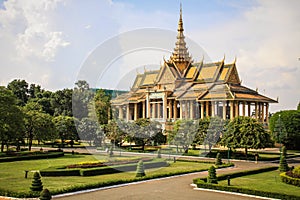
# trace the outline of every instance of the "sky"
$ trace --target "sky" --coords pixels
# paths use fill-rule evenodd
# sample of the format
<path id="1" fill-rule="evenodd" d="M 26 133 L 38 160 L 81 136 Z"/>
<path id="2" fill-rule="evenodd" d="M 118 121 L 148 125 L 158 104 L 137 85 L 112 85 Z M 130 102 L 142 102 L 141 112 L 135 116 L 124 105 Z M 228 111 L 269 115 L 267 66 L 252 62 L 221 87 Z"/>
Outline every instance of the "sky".
<path id="1" fill-rule="evenodd" d="M 90 81 L 91 87 L 97 87 L 115 89 L 129 89 L 131 82 L 122 80 L 132 80 L 136 74 L 160 66 L 164 57 L 167 59 L 175 45 L 179 13 L 180 1 L 170 0 L 158 1 L 122 0 L 21 0 L 0 0 L 0 85 L 6 85 L 14 79 L 24 79 L 29 83 L 39 84 L 45 89 L 54 91 L 65 88 L 73 88 L 76 81 L 86 77 L 94 77 Z M 232 63 L 235 58 L 238 71 L 243 85 L 258 91 L 262 94 L 279 100 L 279 104 L 274 104 L 269 108 L 272 112 L 289 109 L 295 109 L 300 99 L 300 36 L 300 1 L 296 0 L 226 0 L 182 0 L 183 18 L 187 45 L 194 60 L 199 61 L 204 55 L 204 61 L 220 61 L 225 57 L 225 63 Z"/>

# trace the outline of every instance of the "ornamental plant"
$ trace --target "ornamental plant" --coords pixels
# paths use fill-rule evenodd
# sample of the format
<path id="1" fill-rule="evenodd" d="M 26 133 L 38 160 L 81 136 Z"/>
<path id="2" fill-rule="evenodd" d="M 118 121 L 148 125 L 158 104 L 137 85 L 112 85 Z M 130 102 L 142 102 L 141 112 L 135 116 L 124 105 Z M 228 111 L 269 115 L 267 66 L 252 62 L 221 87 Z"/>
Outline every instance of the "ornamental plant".
<path id="1" fill-rule="evenodd" d="M 217 166 L 222 165 L 222 160 L 221 155 L 222 154 L 218 153 L 217 152 L 215 165 Z"/>
<path id="2" fill-rule="evenodd" d="M 136 176 L 137 177 L 142 177 L 146 175 L 144 169 L 144 165 L 142 160 L 141 159 L 138 163 L 137 167 Z"/>
<path id="3" fill-rule="evenodd" d="M 161 149 L 158 149 L 157 154 L 157 158 L 161 158 Z"/>
<path id="4" fill-rule="evenodd" d="M 40 175 L 38 172 L 35 172 L 33 176 L 33 179 L 31 187 L 30 186 L 31 191 L 42 191 L 43 189 L 43 187 Z"/>
<path id="5" fill-rule="evenodd" d="M 212 183 L 216 184 L 218 183 L 217 180 L 216 170 L 214 166 L 211 166 L 208 171 L 207 183 L 211 183 L 212 185 Z"/>
<path id="6" fill-rule="evenodd" d="M 287 172 L 289 169 L 286 159 L 286 158 L 283 154 L 280 159 L 280 161 L 279 168 L 280 172 Z"/>
<path id="7" fill-rule="evenodd" d="M 42 200 L 51 200 L 52 198 L 50 191 L 47 189 L 43 189 L 41 193 L 40 192 L 40 196 L 39 199 Z"/>

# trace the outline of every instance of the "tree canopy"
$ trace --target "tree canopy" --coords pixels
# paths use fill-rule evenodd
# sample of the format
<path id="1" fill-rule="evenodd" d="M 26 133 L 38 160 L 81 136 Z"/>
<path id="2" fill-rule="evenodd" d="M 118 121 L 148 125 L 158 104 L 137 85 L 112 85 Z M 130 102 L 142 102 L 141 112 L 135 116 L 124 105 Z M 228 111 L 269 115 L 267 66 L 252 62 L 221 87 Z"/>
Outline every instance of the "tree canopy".
<path id="1" fill-rule="evenodd" d="M 223 136 L 222 137 L 221 144 L 228 147 L 233 148 L 243 148 L 245 149 L 246 157 L 247 155 L 247 151 L 249 148 L 258 149 L 269 147 L 272 145 L 272 141 L 269 133 L 267 133 L 262 125 L 255 119 L 248 117 L 237 117 L 230 121 Z"/>
<path id="2" fill-rule="evenodd" d="M 276 142 L 284 144 L 288 149 L 299 149 L 300 143 L 300 111 L 296 110 L 286 110 L 284 111 L 276 112 L 270 119 L 269 127 L 272 134 L 273 138 Z"/>

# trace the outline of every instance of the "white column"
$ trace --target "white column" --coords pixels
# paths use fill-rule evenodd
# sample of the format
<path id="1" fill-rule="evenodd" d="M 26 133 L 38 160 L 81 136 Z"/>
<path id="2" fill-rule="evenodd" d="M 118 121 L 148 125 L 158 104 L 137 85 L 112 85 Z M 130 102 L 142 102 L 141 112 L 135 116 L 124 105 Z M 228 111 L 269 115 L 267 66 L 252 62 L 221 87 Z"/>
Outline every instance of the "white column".
<path id="1" fill-rule="evenodd" d="M 163 100 L 163 120 L 166 121 L 167 117 L 167 97 L 166 93 L 164 93 Z"/>
<path id="2" fill-rule="evenodd" d="M 226 120 L 226 101 L 223 101 L 223 119 Z"/>
<path id="3" fill-rule="evenodd" d="M 129 102 L 126 107 L 126 115 L 127 121 L 131 120 L 130 117 L 130 111 Z"/>
<path id="4" fill-rule="evenodd" d="M 201 119 L 205 118 L 204 117 L 204 102 L 201 102 Z"/>
<path id="5" fill-rule="evenodd" d="M 213 101 L 211 103 L 211 116 L 214 117 L 215 117 L 215 103 L 217 102 Z"/>

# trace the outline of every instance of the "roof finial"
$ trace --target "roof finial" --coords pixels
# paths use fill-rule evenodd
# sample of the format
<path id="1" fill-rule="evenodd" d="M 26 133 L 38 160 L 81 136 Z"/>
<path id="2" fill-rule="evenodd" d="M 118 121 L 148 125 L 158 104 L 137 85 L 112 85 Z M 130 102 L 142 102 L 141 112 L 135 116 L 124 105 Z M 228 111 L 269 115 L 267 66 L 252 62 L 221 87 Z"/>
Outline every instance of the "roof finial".
<path id="1" fill-rule="evenodd" d="M 235 56 L 233 64 L 236 64 L 237 58 L 236 56 Z"/>
<path id="2" fill-rule="evenodd" d="M 182 13 L 182 5 L 180 2 L 180 16 L 178 24 L 178 31 L 184 31 L 183 26 Z"/>

